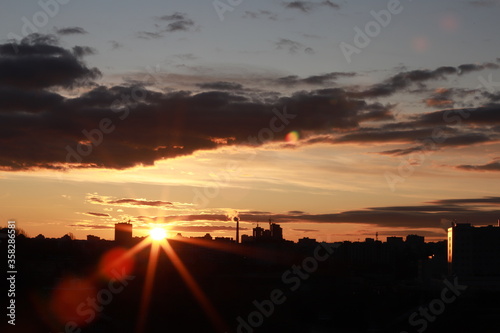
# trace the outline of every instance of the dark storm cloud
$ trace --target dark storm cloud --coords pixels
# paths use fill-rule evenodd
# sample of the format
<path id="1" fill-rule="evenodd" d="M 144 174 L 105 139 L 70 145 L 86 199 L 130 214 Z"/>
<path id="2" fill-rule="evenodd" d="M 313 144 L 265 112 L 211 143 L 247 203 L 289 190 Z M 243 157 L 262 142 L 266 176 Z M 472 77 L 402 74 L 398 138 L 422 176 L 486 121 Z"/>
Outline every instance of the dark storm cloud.
<path id="1" fill-rule="evenodd" d="M 88 32 L 84 29 L 80 27 L 67 27 L 65 28 L 60 28 L 56 29 L 56 33 L 60 35 L 64 35 L 83 34 L 87 34 Z"/>
<path id="2" fill-rule="evenodd" d="M 28 101 L 3 100 L 4 108 L 0 109 L 0 137 L 3 143 L 0 165 L 5 170 L 20 170 L 34 168 L 62 169 L 71 161 L 71 167 L 86 168 L 99 167 L 119 169 L 129 168 L 138 165 L 151 165 L 162 159 L 191 154 L 198 150 L 214 149 L 227 144 L 258 145 L 270 139 L 277 141 L 284 140 L 287 125 L 291 130 L 321 131 L 356 128 L 361 121 L 391 118 L 390 108 L 377 103 L 371 104 L 361 100 L 346 97 L 345 91 L 338 89 L 327 89 L 296 93 L 288 97 L 270 97 L 268 101 L 259 101 L 231 91 L 211 91 L 194 94 L 190 92 L 158 93 L 137 85 L 130 86 L 98 87 L 74 98 L 65 98 L 59 95 L 41 91 L 36 98 Z M 111 129 L 108 133 L 103 133 L 100 128 L 103 118 Z M 67 55 L 58 47 L 43 45 L 53 54 L 54 50 Z M 234 85 L 217 83 L 219 88 L 239 88 Z M 269 138 L 270 127 L 278 129 Z"/>
<path id="3" fill-rule="evenodd" d="M 23 90 L 15 88 L 0 86 L 0 112 L 22 111 L 27 112 L 40 112 L 54 107 L 60 104 L 64 99 L 63 97 L 55 93 L 42 90 Z"/>
<path id="4" fill-rule="evenodd" d="M 232 82 L 218 81 L 216 82 L 203 83 L 196 85 L 199 87 L 203 89 L 212 90 L 242 90 L 243 86 L 240 84 Z"/>
<path id="5" fill-rule="evenodd" d="M 299 144 L 394 143 L 412 144 L 412 147 L 382 151 L 386 155 L 403 155 L 419 149 L 438 127 L 445 138 L 439 147 L 460 146 L 493 142 L 499 138 L 493 127 L 500 127 L 500 114 L 498 105 L 493 103 L 474 109 L 452 109 L 395 118 L 393 112 L 396 104 L 383 104 L 354 96 L 350 90 L 338 88 L 299 91 L 287 96 L 277 92 L 248 90 L 238 83 L 229 81 L 216 81 L 197 84 L 204 92 L 177 91 L 165 93 L 151 90 L 138 80 L 128 84 L 109 87 L 99 86 L 71 98 L 43 89 L 55 87 L 70 87 L 90 82 L 98 70 L 87 68 L 80 58 L 93 52 L 91 48 L 79 47 L 69 50 L 60 47 L 52 36 L 32 35 L 17 44 L 18 52 L 9 44 L 0 45 L 0 71 L 8 75 L 0 76 L 0 139 L 2 143 L 0 167 L 5 170 L 84 168 L 97 168 L 123 169 L 144 165 L 153 165 L 156 161 L 191 154 L 200 150 L 209 150 L 228 145 L 248 145 L 257 146 L 269 141 L 283 142 L 287 132 L 294 130 L 304 133 Z M 422 82 L 458 71 L 449 67 L 441 67 L 435 70 L 406 71 L 385 81 L 406 86 L 411 82 Z M 302 78 L 293 76 L 273 80 L 282 84 L 325 85 L 332 84 L 336 79 L 357 75 L 349 72 L 332 72 Z M 185 18 L 182 14 L 177 13 L 161 18 L 168 22 Z M 13 66 L 19 72 L 9 72 Z M 106 125 L 103 132 L 103 120 Z"/>
<path id="6" fill-rule="evenodd" d="M 482 165 L 461 165 L 456 168 L 464 170 L 469 171 L 485 171 L 500 172 L 500 161 L 495 161 Z"/>
<path id="7" fill-rule="evenodd" d="M 15 87 L 23 89 L 35 89 L 55 87 L 71 88 L 77 86 L 89 85 L 96 79 L 100 77 L 101 73 L 97 68 L 89 68 L 82 62 L 80 58 L 89 52 L 89 48 L 81 47 L 77 47 L 71 52 L 57 45 L 57 40 L 51 37 L 32 35 L 25 38 L 18 43 L 0 45 L 0 86 L 6 86 Z"/>

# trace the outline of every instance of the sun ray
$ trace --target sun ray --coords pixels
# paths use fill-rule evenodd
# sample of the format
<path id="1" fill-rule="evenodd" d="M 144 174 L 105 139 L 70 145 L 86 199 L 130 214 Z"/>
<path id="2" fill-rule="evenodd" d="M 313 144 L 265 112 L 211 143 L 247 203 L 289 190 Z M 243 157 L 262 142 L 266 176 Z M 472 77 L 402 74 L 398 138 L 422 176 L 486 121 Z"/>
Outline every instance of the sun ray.
<path id="1" fill-rule="evenodd" d="M 151 240 L 148 238 L 146 238 L 140 242 L 129 249 L 122 255 L 114 260 L 107 265 L 111 267 L 116 267 L 118 266 L 126 260 L 131 258 L 145 248 L 150 244 L 151 244 Z M 106 267 L 102 267 L 98 270 L 97 274 L 101 274 L 107 269 Z"/>
<path id="2" fill-rule="evenodd" d="M 164 251 L 170 259 L 178 271 L 188 287 L 191 291 L 202 307 L 208 316 L 214 326 L 218 332 L 227 332 L 229 329 L 208 298 L 177 254 L 167 240 L 162 240 L 160 244 Z"/>
<path id="3" fill-rule="evenodd" d="M 281 254 L 286 254 L 281 251 L 272 250 L 256 247 L 249 247 L 241 245 L 236 245 L 231 243 L 227 244 L 227 243 L 213 241 L 200 239 L 186 238 L 175 238 L 175 241 L 179 241 L 199 246 L 201 246 L 213 249 L 227 252 L 239 255 L 270 262 L 275 263 L 279 263 L 288 264 L 288 261 L 284 260 Z"/>
<path id="4" fill-rule="evenodd" d="M 151 249 L 148 262 L 145 281 L 143 291 L 142 297 L 139 310 L 139 314 L 136 331 L 138 333 L 144 332 L 148 312 L 149 308 L 156 269 L 158 261 L 159 247 L 158 242 L 151 242 Z"/>

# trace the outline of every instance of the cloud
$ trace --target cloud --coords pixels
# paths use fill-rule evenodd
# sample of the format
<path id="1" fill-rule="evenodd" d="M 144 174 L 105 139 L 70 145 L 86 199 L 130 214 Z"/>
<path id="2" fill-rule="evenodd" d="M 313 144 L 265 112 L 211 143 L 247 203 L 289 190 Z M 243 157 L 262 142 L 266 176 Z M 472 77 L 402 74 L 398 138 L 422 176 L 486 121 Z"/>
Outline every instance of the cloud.
<path id="1" fill-rule="evenodd" d="M 433 94 L 428 98 L 424 100 L 426 106 L 431 107 L 446 108 L 453 107 L 454 103 L 456 103 L 452 100 L 452 96 L 454 92 L 452 89 L 448 89 L 440 88 L 435 90 Z"/>
<path id="2" fill-rule="evenodd" d="M 155 24 L 157 30 L 153 32 L 146 31 L 142 31 L 138 32 L 138 37 L 144 39 L 156 39 L 164 37 L 166 33 L 183 32 L 192 31 L 196 28 L 195 23 L 192 19 L 190 19 L 186 13 L 176 12 L 174 14 L 161 16 L 154 19 L 157 21 L 162 23 L 159 24 Z"/>
<path id="3" fill-rule="evenodd" d="M 398 206 L 370 207 L 358 210 L 350 210 L 337 213 L 321 214 L 311 214 L 301 211 L 292 211 L 285 213 L 269 213 L 265 215 L 278 223 L 319 223 L 324 224 L 347 223 L 370 224 L 376 226 L 388 228 L 413 228 L 417 229 L 434 228 L 443 229 L 442 220 L 456 220 L 460 222 L 469 222 L 479 225 L 491 224 L 497 220 L 500 212 L 497 208 L 500 203 L 500 197 L 485 197 L 483 198 L 442 199 L 415 206 Z M 168 217 L 148 218 L 157 222 L 172 223 L 204 221 L 223 222 L 228 218 L 222 214 L 201 214 L 199 215 L 183 215 Z M 243 223 L 262 221 L 262 214 L 254 214 L 249 211 L 238 215 Z M 294 229 L 294 230 L 306 232 L 306 230 L 317 231 L 313 229 Z M 226 226 L 226 230 L 232 230 L 235 226 Z M 177 225 L 171 228 L 177 230 Z"/>
<path id="4" fill-rule="evenodd" d="M 287 49 L 290 54 L 294 54 L 301 50 L 305 52 L 306 53 L 311 54 L 315 52 L 312 48 L 304 46 L 302 43 L 288 39 L 282 38 L 280 38 L 279 41 L 275 42 L 275 45 L 277 49 Z"/>
<path id="5" fill-rule="evenodd" d="M 222 231 L 234 231 L 236 228 L 232 226 L 209 225 L 203 225 L 199 226 L 195 225 L 190 226 L 182 225 L 175 225 L 170 228 L 171 231 L 182 232 L 199 232 L 208 233 Z M 249 229 L 248 228 L 240 227 L 240 231 L 244 231 Z"/>
<path id="6" fill-rule="evenodd" d="M 269 127 L 272 119 L 279 121 L 275 126 L 287 125 L 293 120 L 281 115 L 286 114 L 298 119 L 293 124 L 294 130 L 317 131 L 328 131 L 335 128 L 357 128 L 360 122 L 379 117 L 390 118 L 390 108 L 382 109 L 380 104 L 370 104 L 360 100 L 348 99 L 341 90 L 322 90 L 296 93 L 289 97 L 274 98 L 272 102 L 251 100 L 243 94 L 230 91 L 213 91 L 194 94 L 189 92 L 159 93 L 136 86 L 115 86 L 110 88 L 98 87 L 74 98 L 69 98 L 47 93 L 38 97 L 44 101 L 45 108 L 36 104 L 15 106 L 12 100 L 11 111 L 24 107 L 24 112 L 8 112 L 0 110 L 0 132 L 6 146 L 0 159 L 0 165 L 6 170 L 23 170 L 33 168 L 61 169 L 67 167 L 97 167 L 123 169 L 139 165 L 153 165 L 156 160 L 191 154 L 198 150 L 215 149 L 222 146 L 235 144 L 248 145 L 261 145 L 267 138 L 260 140 L 258 136 L 261 130 Z M 114 129 L 107 134 L 97 132 L 102 119 L 108 119 Z M 285 140 L 286 130 L 274 132 L 272 140 L 279 141 Z M 75 157 L 77 149 L 91 153 Z M 139 95 L 144 99 L 134 100 L 130 97 Z M 225 88 L 237 88 L 233 84 Z M 36 111 L 38 116 L 29 116 Z M 283 111 L 285 105 L 288 111 Z"/>
<path id="7" fill-rule="evenodd" d="M 169 22 L 163 31 L 167 32 L 186 31 L 190 30 L 195 26 L 194 21 L 188 18 L 187 14 L 178 12 L 171 15 L 162 16 L 157 19 Z"/>
<path id="8" fill-rule="evenodd" d="M 179 54 L 175 55 L 176 58 L 187 61 L 192 61 L 198 59 L 198 57 L 191 53 L 186 53 L 184 54 Z"/>
<path id="9" fill-rule="evenodd" d="M 319 230 L 315 229 L 291 229 L 294 231 L 298 231 L 306 233 L 311 232 L 319 232 Z"/>
<path id="10" fill-rule="evenodd" d="M 76 58 L 82 58 L 89 55 L 93 55 L 97 53 L 95 49 L 85 46 L 76 46 L 74 47 L 73 48 L 73 54 L 74 54 Z"/>
<path id="11" fill-rule="evenodd" d="M 435 126 L 461 123 L 469 125 L 489 125 L 500 124 L 500 104 L 491 104 L 487 106 L 471 108 L 460 108 L 443 110 L 427 113 L 420 114 L 413 117 L 412 121 L 403 125 L 416 126 Z"/>
<path id="12" fill-rule="evenodd" d="M 153 208 L 153 207 L 165 209 L 172 209 L 187 208 L 192 206 L 192 204 L 186 203 L 171 202 L 167 201 L 157 200 L 149 200 L 141 198 L 116 198 L 94 194 L 88 194 L 86 200 L 88 203 L 101 205 L 112 206 L 116 206 L 132 208 Z"/>
<path id="13" fill-rule="evenodd" d="M 110 215 L 106 213 L 102 213 L 90 212 L 85 212 L 87 213 L 83 213 L 86 215 L 100 217 L 110 217 Z"/>
<path id="14" fill-rule="evenodd" d="M 84 29 L 80 27 L 67 27 L 65 28 L 59 28 L 55 29 L 57 34 L 62 35 L 84 34 L 85 34 L 89 33 Z"/>
<path id="15" fill-rule="evenodd" d="M 122 48 L 123 46 L 122 44 L 116 41 L 112 41 L 114 40 L 108 42 L 111 44 L 112 50 L 114 50 Z"/>
<path id="16" fill-rule="evenodd" d="M 425 149 L 425 147 L 421 146 L 415 146 L 417 147 L 413 147 L 402 149 L 398 149 L 383 151 L 378 154 L 380 154 L 384 155 L 401 156 L 407 155 L 411 154 L 415 152 L 421 151 Z"/>
<path id="17" fill-rule="evenodd" d="M 397 92 L 408 88 L 413 84 L 419 83 L 422 86 L 425 82 L 433 80 L 439 80 L 446 79 L 447 76 L 460 73 L 458 68 L 448 66 L 444 66 L 433 70 L 413 70 L 399 73 L 387 79 L 383 83 L 378 83 L 362 91 L 351 93 L 351 96 L 361 98 L 387 97 Z"/>
<path id="18" fill-rule="evenodd" d="M 273 12 L 265 10 L 260 10 L 258 11 L 245 11 L 244 15 L 241 17 L 246 18 L 257 19 L 264 18 L 275 21 L 276 19 L 277 21 L 277 14 Z"/>
<path id="19" fill-rule="evenodd" d="M 491 197 L 476 198 L 456 199 L 443 199 L 439 200 L 431 201 L 432 204 L 439 205 L 472 205 L 476 206 L 491 205 L 500 205 L 500 197 L 493 197 L 489 196 Z"/>
<path id="20" fill-rule="evenodd" d="M 288 86 L 293 86 L 301 84 L 304 85 L 316 85 L 320 86 L 327 85 L 334 85 L 338 79 L 345 77 L 353 77 L 357 74 L 353 72 L 331 72 L 329 73 L 309 76 L 304 78 L 294 75 L 287 76 L 276 79 L 274 82 L 281 85 Z"/>
<path id="21" fill-rule="evenodd" d="M 386 228 L 410 228 L 415 230 L 432 228 L 443 229 L 443 221 L 469 222 L 475 225 L 485 225 L 492 224 L 497 221 L 499 214 L 500 197 L 483 197 L 480 198 L 441 199 L 414 206 L 392 206 L 372 207 L 356 210 L 349 210 L 337 213 L 317 214 L 311 214 L 301 211 L 290 211 L 286 213 L 277 213 L 265 212 L 266 217 L 271 218 L 273 222 L 284 224 L 291 223 L 314 223 L 325 224 L 348 223 L 366 224 Z M 228 222 L 225 214 L 211 213 L 204 214 L 165 216 L 138 216 L 132 219 L 142 223 L 167 223 L 171 225 L 171 230 L 179 232 L 201 232 L 234 231 L 235 225 L 220 225 L 215 222 Z M 263 212 L 244 212 L 239 214 L 241 223 L 247 223 L 262 222 Z M 317 229 L 292 229 L 303 232 L 317 232 Z M 187 225 L 183 223 L 197 223 L 197 225 Z M 108 228 L 97 224 L 96 228 Z M 241 227 L 240 230 L 250 230 L 249 228 Z M 80 226 L 90 226 L 81 224 Z"/>
<path id="22" fill-rule="evenodd" d="M 0 45 L 0 72 L 7 74 L 0 76 L 0 137 L 3 147 L 0 163 L 0 169 L 11 171 L 38 169 L 98 168 L 125 169 L 140 166 L 154 165 L 156 161 L 188 155 L 201 150 L 211 150 L 232 145 L 257 146 L 272 142 L 284 143 L 287 132 L 294 130 L 300 133 L 301 140 L 294 145 L 370 143 L 407 144 L 412 146 L 388 150 L 381 149 L 383 155 L 400 156 L 419 150 L 438 128 L 444 139 L 438 148 L 456 147 L 493 142 L 499 139 L 500 119 L 500 106 L 494 103 L 495 96 L 483 96 L 491 102 L 477 108 L 441 110 L 395 117 L 394 113 L 398 106 L 371 101 L 372 94 L 361 94 L 352 87 L 319 89 L 285 94 L 273 90 L 247 89 L 237 81 L 202 81 L 193 85 L 207 91 L 198 92 L 184 91 L 161 92 L 146 88 L 153 83 L 138 78 L 126 85 L 98 86 L 73 96 L 63 95 L 53 88 L 95 84 L 91 80 L 98 69 L 88 69 L 80 58 L 93 53 L 92 49 L 78 46 L 70 50 L 60 47 L 52 36 L 33 35 L 17 44 L 18 54 L 10 44 Z M 372 85 L 365 91 L 370 91 L 381 84 L 393 87 L 407 87 L 415 82 L 422 83 L 459 72 L 456 67 L 441 67 L 433 70 L 404 71 Z M 337 85 L 339 79 L 357 76 L 351 72 L 331 72 L 304 77 L 294 75 L 265 79 L 274 86 L 321 86 Z M 443 96 L 454 100 L 463 93 L 457 88 L 434 90 L 435 98 Z M 104 120 L 110 129 L 104 133 L 99 129 Z M 181 16 L 174 14 L 163 19 L 176 21 Z M 14 67 L 18 69 L 16 73 L 8 71 Z M 25 64 L 31 69 L 21 68 Z"/>
<path id="23" fill-rule="evenodd" d="M 339 5 L 331 1 L 327 0 L 326 0 L 322 2 L 304 1 L 300 1 L 284 2 L 282 4 L 285 8 L 290 9 L 294 9 L 299 10 L 299 11 L 304 13 L 308 13 L 314 9 L 322 7 L 327 7 L 335 9 L 339 9 L 340 7 Z"/>
<path id="24" fill-rule="evenodd" d="M 82 62 L 81 58 L 90 52 L 91 48 L 81 47 L 75 47 L 72 52 L 57 45 L 57 40 L 51 36 L 45 36 L 34 34 L 24 38 L 18 43 L 0 45 L 0 86 L 16 87 L 22 89 L 40 89 L 54 87 L 72 88 L 79 86 L 87 86 L 93 84 L 94 80 L 98 79 L 101 75 L 100 71 L 96 68 L 89 68 Z"/>
<path id="25" fill-rule="evenodd" d="M 212 90 L 221 90 L 225 91 L 232 90 L 242 90 L 243 86 L 240 84 L 232 82 L 218 81 L 216 82 L 203 83 L 196 85 L 199 87 L 203 89 Z"/>
<path id="26" fill-rule="evenodd" d="M 500 161 L 492 161 L 492 162 L 482 165 L 461 165 L 456 168 L 468 171 L 486 171 L 499 172 L 500 170 Z"/>
<path id="27" fill-rule="evenodd" d="M 114 229 L 114 225 L 98 225 L 94 224 L 78 223 L 74 223 L 76 224 L 72 224 L 68 225 L 68 227 L 72 227 L 79 228 L 87 230 L 88 229 Z"/>
<path id="28" fill-rule="evenodd" d="M 500 68 L 499 64 L 491 63 L 484 63 L 482 64 L 467 64 L 459 65 L 458 68 L 460 72 L 459 73 L 460 75 L 472 72 L 486 70 L 484 69 L 489 69 L 491 70 Z"/>
<path id="29" fill-rule="evenodd" d="M 138 38 L 145 39 L 156 39 L 161 38 L 164 36 L 162 31 L 155 32 L 141 31 L 137 33 Z"/>

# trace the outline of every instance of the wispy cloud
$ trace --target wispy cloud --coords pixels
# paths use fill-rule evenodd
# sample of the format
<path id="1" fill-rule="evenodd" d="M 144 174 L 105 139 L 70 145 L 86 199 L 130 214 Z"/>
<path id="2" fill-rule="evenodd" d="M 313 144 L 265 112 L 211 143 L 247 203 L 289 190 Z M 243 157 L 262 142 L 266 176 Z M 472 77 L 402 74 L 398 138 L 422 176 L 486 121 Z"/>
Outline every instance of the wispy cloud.
<path id="1" fill-rule="evenodd" d="M 486 171 L 495 172 L 500 172 L 500 161 L 496 160 L 486 164 L 480 165 L 461 165 L 456 168 L 468 171 L 479 171 L 488 172 Z"/>
<path id="2" fill-rule="evenodd" d="M 89 212 L 85 212 L 87 213 L 83 213 L 86 215 L 98 217 L 110 217 L 110 215 L 106 213 Z"/>
<path id="3" fill-rule="evenodd" d="M 107 196 L 103 196 L 96 194 L 88 194 L 86 200 L 88 203 L 101 205 L 114 206 L 118 206 L 132 208 L 150 208 L 175 209 L 192 207 L 193 205 L 189 203 L 185 203 L 173 202 L 158 200 L 149 200 L 142 198 L 115 198 Z"/>
<path id="4" fill-rule="evenodd" d="M 60 35 L 67 35 L 82 34 L 86 34 L 88 33 L 84 28 L 80 27 L 67 27 L 63 28 L 55 28 L 56 33 Z"/>
<path id="5" fill-rule="evenodd" d="M 275 45 L 277 49 L 283 49 L 287 50 L 290 54 L 294 54 L 298 52 L 298 51 L 302 51 L 305 53 L 309 54 L 313 54 L 314 50 L 311 48 L 306 46 L 299 42 L 284 38 L 280 38 L 276 43 L 275 41 Z"/>
<path id="6" fill-rule="evenodd" d="M 257 11 L 245 11 L 243 18 L 247 18 L 256 19 L 264 18 L 270 20 L 275 21 L 279 18 L 278 17 L 277 13 L 265 10 L 261 10 Z"/>
<path id="7" fill-rule="evenodd" d="M 322 7 L 326 7 L 334 9 L 339 9 L 340 5 L 328 0 L 326 0 L 321 2 L 305 1 L 301 1 L 283 2 L 282 4 L 285 8 L 290 9 L 294 9 L 299 10 L 299 11 L 304 13 L 308 13 L 314 9 L 320 8 Z"/>
<path id="8" fill-rule="evenodd" d="M 155 18 L 156 21 L 161 23 L 155 24 L 156 28 L 156 31 L 142 31 L 138 32 L 138 37 L 145 39 L 156 39 L 164 37 L 168 33 L 193 31 L 197 29 L 194 21 L 188 17 L 186 13 L 176 12 L 172 14 L 160 16 Z"/>

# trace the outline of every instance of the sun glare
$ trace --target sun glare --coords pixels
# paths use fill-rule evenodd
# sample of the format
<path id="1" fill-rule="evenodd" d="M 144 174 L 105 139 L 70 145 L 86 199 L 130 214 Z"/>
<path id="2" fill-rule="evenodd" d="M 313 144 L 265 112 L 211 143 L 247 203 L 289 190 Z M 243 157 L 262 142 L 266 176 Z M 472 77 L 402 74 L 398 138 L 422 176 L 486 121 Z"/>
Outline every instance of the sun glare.
<path id="1" fill-rule="evenodd" d="M 167 234 L 166 230 L 163 228 L 157 227 L 150 230 L 150 236 L 153 240 L 158 241 L 162 240 L 166 238 Z"/>

